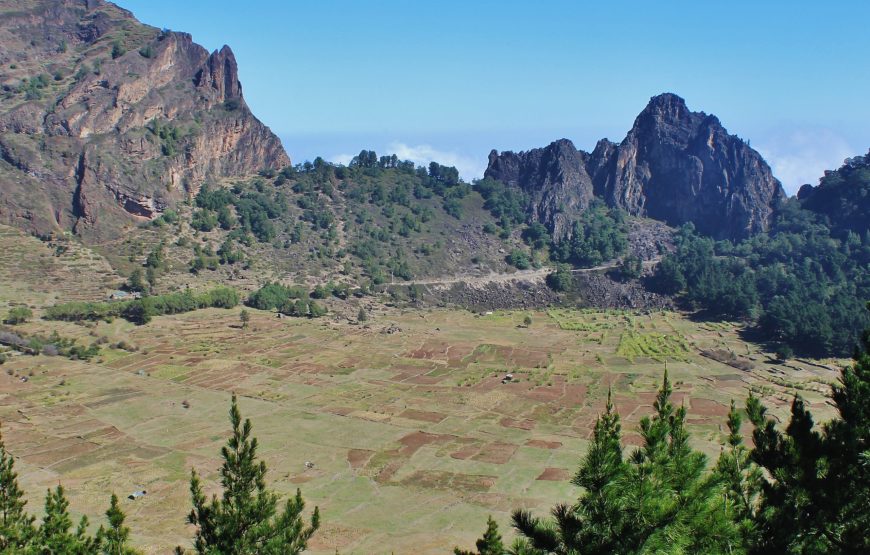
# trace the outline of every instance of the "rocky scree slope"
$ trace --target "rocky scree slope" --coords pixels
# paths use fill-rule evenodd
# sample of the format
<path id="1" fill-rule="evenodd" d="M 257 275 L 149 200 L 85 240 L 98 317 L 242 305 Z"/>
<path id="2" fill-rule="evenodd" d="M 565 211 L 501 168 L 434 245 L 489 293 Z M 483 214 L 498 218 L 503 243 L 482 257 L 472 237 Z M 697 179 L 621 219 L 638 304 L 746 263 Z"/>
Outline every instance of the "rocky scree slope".
<path id="1" fill-rule="evenodd" d="M 102 0 L 26 0 L 2 4 L 0 13 L 0 221 L 40 233 L 71 229 L 91 243 L 114 237 L 123 227 L 151 217 L 194 193 L 205 179 L 246 175 L 266 167 L 280 167 L 291 163 L 277 137 L 251 113 L 243 98 L 234 55 L 228 46 L 210 54 L 185 33 L 162 30 L 141 24 L 129 12 Z"/>
<path id="2" fill-rule="evenodd" d="M 530 197 L 529 213 L 532 219 L 545 224 L 557 238 L 569 233 L 571 223 L 596 197 L 633 215 L 651 217 L 675 226 L 691 221 L 701 232 L 719 238 L 740 239 L 768 228 L 773 210 L 785 196 L 781 185 L 759 153 L 737 137 L 728 133 L 716 116 L 689 110 L 683 99 L 673 94 L 663 94 L 652 98 L 622 142 L 617 144 L 606 139 L 600 140 L 591 154 L 579 150 L 567 139 L 558 140 L 546 147 L 518 153 L 491 151 L 485 176 L 525 190 Z"/>

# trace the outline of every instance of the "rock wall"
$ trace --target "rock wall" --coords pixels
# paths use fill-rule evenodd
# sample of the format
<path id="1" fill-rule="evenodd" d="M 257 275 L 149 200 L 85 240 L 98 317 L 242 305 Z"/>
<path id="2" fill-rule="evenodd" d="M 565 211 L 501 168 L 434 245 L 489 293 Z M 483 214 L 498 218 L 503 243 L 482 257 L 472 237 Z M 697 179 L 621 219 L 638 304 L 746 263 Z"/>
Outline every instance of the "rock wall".
<path id="1" fill-rule="evenodd" d="M 140 24 L 129 12 L 102 0 L 67 0 L 47 2 L 28 0 L 16 12 L 0 13 L 0 63 L 13 69 L 0 75 L 4 93 L 0 99 L 0 186 L 0 220 L 43 233 L 66 228 L 94 241 L 113 236 L 124 227 L 158 215 L 162 210 L 195 193 L 204 180 L 251 174 L 265 167 L 282 167 L 291 163 L 277 137 L 252 114 L 244 101 L 235 58 L 229 46 L 210 54 L 187 34 L 160 30 Z M 45 68 L 55 72 L 50 82 L 35 94 L 20 92 Z"/>
<path id="2" fill-rule="evenodd" d="M 530 215 L 547 225 L 557 238 L 568 232 L 570 224 L 586 207 L 594 196 L 635 216 L 648 216 L 676 226 L 690 221 L 701 231 L 714 237 L 738 239 L 768 229 L 773 208 L 786 197 L 781 185 L 761 156 L 740 139 L 728 133 L 715 116 L 689 110 L 683 99 L 673 94 L 664 94 L 652 98 L 622 142 L 618 144 L 602 139 L 590 155 L 577 149 L 569 140 L 561 139 L 544 148 L 518 153 L 492 151 L 485 175 L 522 188 L 531 194 Z"/>

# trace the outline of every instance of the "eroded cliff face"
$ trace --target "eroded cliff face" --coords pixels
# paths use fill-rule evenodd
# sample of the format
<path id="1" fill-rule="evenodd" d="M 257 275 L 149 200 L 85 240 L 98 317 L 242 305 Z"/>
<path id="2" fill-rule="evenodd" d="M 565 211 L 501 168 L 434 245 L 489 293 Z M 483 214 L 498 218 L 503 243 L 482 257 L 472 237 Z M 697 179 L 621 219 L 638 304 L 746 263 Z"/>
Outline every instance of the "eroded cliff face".
<path id="1" fill-rule="evenodd" d="M 291 163 L 275 134 L 253 116 L 244 101 L 234 55 L 228 46 L 210 54 L 187 34 L 159 30 L 140 24 L 130 13 L 102 0 L 29 1 L 18 2 L 14 10 L 0 11 L 0 154 L 0 220 L 43 233 L 59 229 L 74 230 L 87 239 L 101 240 L 142 219 L 155 217 L 164 209 L 196 192 L 206 179 L 250 174 L 265 167 L 279 168 Z"/>
<path id="2" fill-rule="evenodd" d="M 558 238 L 568 231 L 568 224 L 586 208 L 593 195 L 634 215 L 652 217 L 676 226 L 690 221 L 702 232 L 720 238 L 740 238 L 768 229 L 773 209 L 785 196 L 780 183 L 774 178 L 768 165 L 759 154 L 738 138 L 728 133 L 715 116 L 690 111 L 682 98 L 672 94 L 664 94 L 653 98 L 637 119 L 624 140 L 618 145 L 606 140 L 601 140 L 591 154 L 576 150 L 568 140 L 558 141 L 545 148 L 519 153 L 491 153 L 486 176 L 522 187 L 532 195 L 531 213 L 550 228 Z M 554 163 L 542 168 L 540 161 L 545 153 L 560 153 L 549 158 Z"/>
<path id="3" fill-rule="evenodd" d="M 532 220 L 547 224 L 557 237 L 567 233 L 572 223 L 572 217 L 586 209 L 593 198 L 593 184 L 586 168 L 588 155 L 578 150 L 568 139 L 562 139 L 542 148 L 519 153 L 507 152 L 500 155 L 495 150 L 490 153 L 487 174 L 509 185 L 520 187 L 529 195 Z"/>

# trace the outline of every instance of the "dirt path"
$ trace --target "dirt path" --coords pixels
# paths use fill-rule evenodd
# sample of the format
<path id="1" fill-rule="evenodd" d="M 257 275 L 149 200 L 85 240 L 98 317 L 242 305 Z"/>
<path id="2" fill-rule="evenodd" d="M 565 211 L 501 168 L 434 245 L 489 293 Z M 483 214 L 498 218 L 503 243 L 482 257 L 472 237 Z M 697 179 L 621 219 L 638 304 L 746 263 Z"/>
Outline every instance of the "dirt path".
<path id="1" fill-rule="evenodd" d="M 521 270 L 511 273 L 494 273 L 482 276 L 458 276 L 430 279 L 414 280 L 398 283 L 398 285 L 449 285 L 463 283 L 470 285 L 481 285 L 491 283 L 501 283 L 513 281 L 520 281 L 531 282 L 541 280 L 556 270 L 552 267 L 543 267 L 538 269 Z M 572 269 L 571 273 L 585 273 L 598 272 L 617 267 L 617 262 L 613 261 L 599 266 L 588 268 Z M 649 268 L 654 266 L 660 261 L 661 257 L 656 258 L 642 262 L 643 268 Z"/>

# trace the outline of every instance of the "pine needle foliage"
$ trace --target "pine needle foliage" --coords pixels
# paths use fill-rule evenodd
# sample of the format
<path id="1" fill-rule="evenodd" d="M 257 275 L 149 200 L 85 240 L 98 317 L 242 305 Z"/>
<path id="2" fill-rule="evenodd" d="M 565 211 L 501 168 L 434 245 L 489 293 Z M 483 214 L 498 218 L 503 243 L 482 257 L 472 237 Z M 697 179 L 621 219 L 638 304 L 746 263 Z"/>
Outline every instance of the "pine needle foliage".
<path id="1" fill-rule="evenodd" d="M 100 553 L 103 555 L 134 555 L 139 552 L 128 546 L 130 529 L 124 525 L 126 517 L 119 504 L 119 500 L 116 494 L 113 493 L 110 500 L 110 508 L 105 512 L 108 522 L 108 528 L 100 527 L 96 537 L 100 547 Z"/>
<path id="2" fill-rule="evenodd" d="M 465 551 L 458 548 L 454 549 L 454 555 L 505 555 L 506 551 L 497 524 L 493 518 L 489 516 L 487 522 L 487 528 L 483 535 L 476 543 L 477 551 Z"/>
<path id="3" fill-rule="evenodd" d="M 765 470 L 768 477 L 763 483 L 763 497 L 758 516 L 759 538 L 755 553 L 818 554 L 837 554 L 870 553 L 870 453 L 870 330 L 863 335 L 863 349 L 855 354 L 853 365 L 842 370 L 841 383 L 832 388 L 832 398 L 840 416 L 821 426 L 816 426 L 804 400 L 796 395 L 792 404 L 790 421 L 784 431 L 779 429 L 758 398 L 751 396 L 747 401 L 747 413 L 754 426 L 752 459 Z"/>
<path id="4" fill-rule="evenodd" d="M 294 497 L 286 501 L 282 511 L 278 513 L 278 496 L 267 489 L 265 481 L 266 463 L 257 459 L 258 440 L 251 436 L 252 427 L 249 419 L 242 420 L 236 397 L 233 395 L 230 412 L 232 435 L 221 451 L 223 462 L 220 472 L 223 493 L 220 499 L 216 495 L 208 502 L 203 491 L 201 482 L 196 472 L 192 470 L 190 485 L 193 508 L 188 518 L 189 522 L 197 527 L 194 542 L 196 553 L 203 555 L 295 555 L 304 551 L 310 538 L 320 525 L 319 509 L 315 507 L 309 523 L 305 524 L 302 514 L 305 506 L 299 489 Z"/>
<path id="5" fill-rule="evenodd" d="M 728 489 L 722 476 L 716 472 L 706 472 L 706 456 L 690 447 L 688 433 L 685 427 L 686 407 L 675 408 L 671 401 L 672 387 L 666 371 L 654 404 L 655 414 L 641 420 L 640 429 L 643 445 L 625 457 L 621 445 L 621 426 L 610 395 L 604 413 L 597 419 L 590 448 L 572 482 L 584 489 L 576 503 L 556 505 L 549 519 L 541 519 L 522 509 L 513 513 L 513 525 L 523 538 L 513 550 L 528 555 L 633 554 L 660 553 L 689 554 L 737 554 L 745 552 L 742 532 L 730 515 L 726 495 Z"/>
<path id="6" fill-rule="evenodd" d="M 23 490 L 19 487 L 15 470 L 13 457 L 6 449 L 4 442 L 0 434 L 0 552 L 15 551 L 22 549 L 33 532 L 33 524 L 34 518 L 28 515 L 25 510 L 26 503 Z"/>

